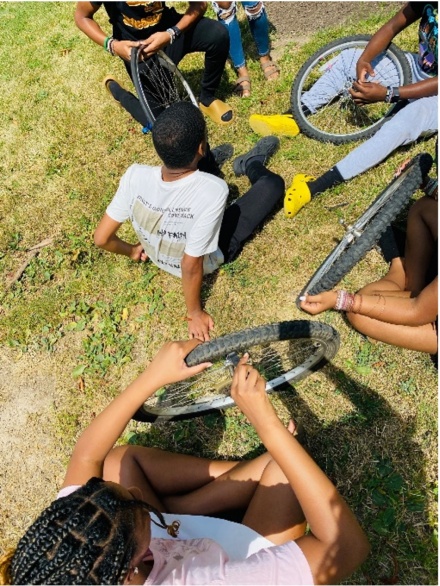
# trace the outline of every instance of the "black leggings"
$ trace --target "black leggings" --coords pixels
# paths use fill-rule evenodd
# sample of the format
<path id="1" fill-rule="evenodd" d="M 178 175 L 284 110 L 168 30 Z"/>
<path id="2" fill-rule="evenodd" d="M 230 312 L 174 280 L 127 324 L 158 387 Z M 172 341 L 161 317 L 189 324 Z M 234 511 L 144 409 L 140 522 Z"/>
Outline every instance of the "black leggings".
<path id="1" fill-rule="evenodd" d="M 205 52 L 205 60 L 199 100 L 207 106 L 212 101 L 219 86 L 229 52 L 229 33 L 222 24 L 212 19 L 202 18 L 189 30 L 184 32 L 174 43 L 166 46 L 163 50 L 177 66 L 186 54 L 197 52 Z M 130 114 L 136 120 L 144 127 L 148 126 L 149 121 L 140 104 L 139 100 L 132 93 L 122 89 L 114 96 Z M 175 12 L 171 26 L 175 25 L 182 16 Z M 124 64 L 129 75 L 132 79 L 130 62 L 124 60 Z"/>
<path id="2" fill-rule="evenodd" d="M 219 240 L 219 247 L 224 256 L 225 263 L 230 262 L 236 258 L 241 251 L 245 242 L 260 228 L 271 213 L 277 210 L 284 194 L 285 186 L 283 178 L 267 169 L 262 163 L 257 161 L 247 165 L 247 175 L 252 184 L 252 186 L 247 193 L 240 197 L 229 207 L 225 211 L 221 226 Z"/>

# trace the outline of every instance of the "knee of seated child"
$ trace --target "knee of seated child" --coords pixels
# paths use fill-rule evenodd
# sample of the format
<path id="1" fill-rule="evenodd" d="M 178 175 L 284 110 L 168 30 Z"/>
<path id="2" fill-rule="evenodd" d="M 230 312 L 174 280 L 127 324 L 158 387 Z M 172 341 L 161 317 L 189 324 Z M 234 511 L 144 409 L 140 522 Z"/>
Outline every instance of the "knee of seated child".
<path id="1" fill-rule="evenodd" d="M 346 317 L 349 322 L 353 327 L 355 329 L 361 332 L 362 332 L 362 326 L 368 318 L 359 314 L 354 313 L 349 311 L 346 315 Z"/>
<path id="2" fill-rule="evenodd" d="M 244 7 L 245 13 L 248 19 L 251 20 L 255 20 L 257 19 L 263 14 L 264 10 L 264 5 L 262 1 L 261 1 L 253 3 L 247 2 Z"/>
<path id="3" fill-rule="evenodd" d="M 426 214 L 430 215 L 436 213 L 438 202 L 432 198 L 427 196 L 423 196 L 412 205 L 408 213 L 408 222 L 412 219 L 418 217 L 422 216 L 422 217 Z"/>
<path id="4" fill-rule="evenodd" d="M 236 1 L 230 2 L 213 2 L 212 6 L 216 14 L 219 19 L 225 22 L 225 24 L 229 24 L 233 21 L 236 16 L 237 7 L 236 6 Z"/>
<path id="5" fill-rule="evenodd" d="M 104 462 L 104 467 L 108 470 L 116 468 L 114 467 L 119 467 L 121 462 L 123 458 L 132 458 L 133 456 L 131 449 L 133 446 L 124 445 L 126 446 L 118 446 L 113 448 L 107 455 Z"/>
<path id="6" fill-rule="evenodd" d="M 382 128 L 386 127 L 390 130 L 397 129 L 402 139 L 402 144 L 406 144 L 415 141 L 423 134 L 431 130 L 430 128 L 432 119 L 432 103 L 421 98 L 410 103 L 395 114 Z"/>

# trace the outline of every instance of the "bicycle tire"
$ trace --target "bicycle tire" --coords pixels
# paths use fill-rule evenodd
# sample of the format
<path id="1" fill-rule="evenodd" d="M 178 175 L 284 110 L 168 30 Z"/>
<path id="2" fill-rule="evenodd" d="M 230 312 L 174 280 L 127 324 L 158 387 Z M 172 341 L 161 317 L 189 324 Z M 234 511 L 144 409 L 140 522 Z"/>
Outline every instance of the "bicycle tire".
<path id="1" fill-rule="evenodd" d="M 330 42 L 315 53 L 304 63 L 294 80 L 291 92 L 291 105 L 293 116 L 302 132 L 309 137 L 320 141 L 341 144 L 370 137 L 401 107 L 403 103 L 387 104 L 383 102 L 360 106 L 356 105 L 348 92 L 353 80 L 348 71 L 344 71 L 344 88 L 340 91 L 340 83 L 332 69 L 335 59 L 349 49 L 363 50 L 371 38 L 371 35 L 354 35 Z M 387 49 L 379 57 L 386 55 L 390 60 L 398 75 L 398 81 L 395 75 L 387 80 L 387 75 L 391 74 L 391 67 L 387 67 L 383 64 L 376 73 L 375 82 L 379 81 L 384 85 L 402 86 L 411 83 L 412 78 L 410 66 L 403 52 L 395 45 L 391 43 Z M 333 92 L 332 98 L 315 113 L 310 115 L 304 113 L 301 100 L 305 90 L 309 89 L 309 84 L 323 79 L 326 73 L 325 92 Z M 355 55 L 346 65 L 354 68 Z M 322 67 L 326 67 L 326 71 L 322 72 Z"/>
<path id="2" fill-rule="evenodd" d="M 189 367 L 208 361 L 213 362 L 213 366 L 191 379 L 161 389 L 140 408 L 132 418 L 138 421 L 153 422 L 187 419 L 204 415 L 234 406 L 234 402 L 229 393 L 234 368 L 225 358 L 232 353 L 249 352 L 254 365 L 267 378 L 266 391 L 270 392 L 287 383 L 299 381 L 320 368 L 335 355 L 339 347 L 339 335 L 330 325 L 306 320 L 297 320 L 264 325 L 228 334 L 196 347 L 185 359 Z M 217 383 L 217 390 L 212 390 Z"/>
<path id="3" fill-rule="evenodd" d="M 171 59 L 162 50 L 144 60 L 140 58 L 143 46 L 134 47 L 131 52 L 131 69 L 133 82 L 141 105 L 150 123 L 153 124 L 160 112 L 174 103 L 181 101 L 189 101 L 198 107 L 198 103 L 188 83 L 181 72 Z"/>
<path id="4" fill-rule="evenodd" d="M 296 301 L 298 308 L 300 303 L 299 298 L 306 293 L 313 295 L 332 289 L 363 257 L 374 245 L 388 226 L 408 202 L 413 194 L 420 186 L 424 177 L 428 174 L 432 165 L 432 157 L 425 152 L 413 158 L 405 170 L 388 185 L 368 208 L 346 232 L 340 242 L 326 258 L 302 290 Z"/>

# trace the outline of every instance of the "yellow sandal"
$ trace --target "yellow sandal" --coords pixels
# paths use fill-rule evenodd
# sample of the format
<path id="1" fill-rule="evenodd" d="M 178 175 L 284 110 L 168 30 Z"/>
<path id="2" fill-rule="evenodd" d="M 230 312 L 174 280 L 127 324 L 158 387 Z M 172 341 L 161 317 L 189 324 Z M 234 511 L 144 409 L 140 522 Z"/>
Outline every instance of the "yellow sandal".
<path id="1" fill-rule="evenodd" d="M 210 117 L 214 122 L 220 125 L 230 125 L 233 121 L 233 113 L 231 107 L 227 104 L 219 99 L 215 99 L 209 106 L 205 106 L 201 103 L 199 103 L 200 110 L 206 115 Z"/>
<path id="2" fill-rule="evenodd" d="M 297 124 L 291 115 L 287 114 L 268 115 L 252 114 L 249 119 L 249 124 L 253 131 L 258 134 L 264 136 L 274 135 L 283 136 L 288 136 L 293 137 L 299 134 L 300 130 Z"/>
<path id="3" fill-rule="evenodd" d="M 303 174 L 297 174 L 294 178 L 291 186 L 286 192 L 284 200 L 284 208 L 285 216 L 292 219 L 311 199 L 311 193 L 309 188 L 307 182 L 315 180 L 315 177 Z"/>

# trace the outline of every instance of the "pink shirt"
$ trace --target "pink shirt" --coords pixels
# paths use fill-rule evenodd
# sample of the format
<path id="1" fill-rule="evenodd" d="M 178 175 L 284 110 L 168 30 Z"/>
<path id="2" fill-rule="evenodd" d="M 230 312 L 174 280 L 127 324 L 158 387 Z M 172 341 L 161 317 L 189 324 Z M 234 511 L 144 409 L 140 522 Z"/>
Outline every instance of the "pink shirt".
<path id="1" fill-rule="evenodd" d="M 293 540 L 282 545 L 274 545 L 268 540 L 244 525 L 210 517 L 163 514 L 168 524 L 173 520 L 180 520 L 179 538 L 171 538 L 165 531 L 152 524 L 152 537 L 149 547 L 154 559 L 154 565 L 145 584 L 181 584 L 196 585 L 200 584 L 249 585 L 267 584 L 288 585 L 313 584 L 313 579 L 309 565 L 302 551 Z M 67 496 L 80 486 L 69 486 L 59 491 L 58 498 Z"/>
<path id="2" fill-rule="evenodd" d="M 154 564 L 151 572 L 145 584 L 202 585 L 214 584 L 219 585 L 256 585 L 260 584 L 293 585 L 314 584 L 310 568 L 300 548 L 292 541 L 282 545 L 265 548 L 242 560 L 231 561 L 225 551 L 214 541 L 208 538 L 186 540 L 174 539 L 152 539 L 150 546 L 154 559 Z"/>

